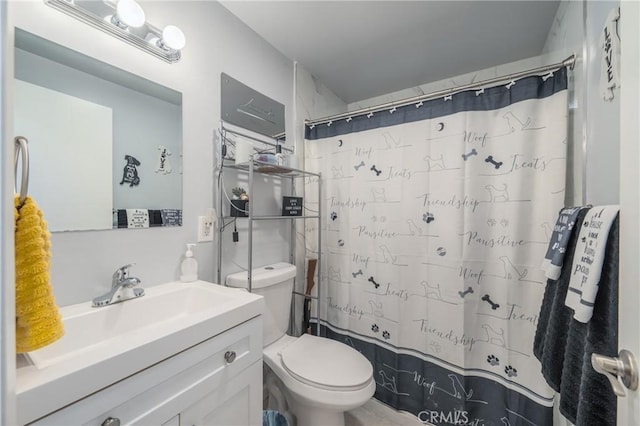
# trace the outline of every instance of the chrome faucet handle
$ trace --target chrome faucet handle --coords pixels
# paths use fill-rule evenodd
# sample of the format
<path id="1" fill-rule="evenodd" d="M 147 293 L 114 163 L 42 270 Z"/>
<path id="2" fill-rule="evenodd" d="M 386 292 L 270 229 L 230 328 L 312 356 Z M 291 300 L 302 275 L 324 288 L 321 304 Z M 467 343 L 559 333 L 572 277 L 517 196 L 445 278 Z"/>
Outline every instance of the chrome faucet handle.
<path id="1" fill-rule="evenodd" d="M 134 263 L 130 264 L 128 264 L 121 267 L 116 270 L 113 275 L 112 280 L 112 287 L 118 286 L 120 282 L 121 282 L 127 279 L 129 275 L 129 268 L 133 267 L 136 264 Z"/>

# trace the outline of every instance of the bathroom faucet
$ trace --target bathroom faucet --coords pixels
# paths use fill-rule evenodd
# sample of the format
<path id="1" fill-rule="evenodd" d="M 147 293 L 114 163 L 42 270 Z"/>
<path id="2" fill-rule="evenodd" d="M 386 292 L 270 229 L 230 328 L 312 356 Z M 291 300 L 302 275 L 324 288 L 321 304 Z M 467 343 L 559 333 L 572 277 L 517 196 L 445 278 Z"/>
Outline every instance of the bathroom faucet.
<path id="1" fill-rule="evenodd" d="M 144 289 L 137 287 L 142 281 L 138 278 L 129 276 L 129 268 L 135 265 L 133 264 L 128 264 L 116 270 L 112 278 L 112 287 L 110 291 L 104 295 L 94 298 L 92 302 L 92 307 L 99 307 L 108 305 L 143 296 L 145 294 Z"/>

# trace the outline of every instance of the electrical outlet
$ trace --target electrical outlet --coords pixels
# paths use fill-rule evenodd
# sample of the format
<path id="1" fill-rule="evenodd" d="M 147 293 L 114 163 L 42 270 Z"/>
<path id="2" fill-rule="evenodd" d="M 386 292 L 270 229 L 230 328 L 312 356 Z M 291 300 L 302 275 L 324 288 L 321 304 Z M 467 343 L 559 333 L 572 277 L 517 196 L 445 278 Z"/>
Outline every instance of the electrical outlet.
<path id="1" fill-rule="evenodd" d="M 213 241 L 214 230 L 213 227 L 214 220 L 208 216 L 199 216 L 198 219 L 198 239 L 197 237 L 198 242 L 202 242 Z"/>

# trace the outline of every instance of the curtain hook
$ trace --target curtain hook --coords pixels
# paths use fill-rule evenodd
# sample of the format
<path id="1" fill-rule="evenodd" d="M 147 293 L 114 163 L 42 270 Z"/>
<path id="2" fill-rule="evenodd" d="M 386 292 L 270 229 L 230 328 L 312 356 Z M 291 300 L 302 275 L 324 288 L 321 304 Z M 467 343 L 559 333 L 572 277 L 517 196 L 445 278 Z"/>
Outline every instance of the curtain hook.
<path id="1" fill-rule="evenodd" d="M 367 114 L 367 118 L 370 118 L 374 115 L 373 112 L 369 112 L 371 113 Z"/>
<path id="2" fill-rule="evenodd" d="M 505 87 L 508 89 L 509 89 L 515 85 L 516 84 L 515 81 L 512 80 L 512 81 L 508 83 Z"/>
<path id="3" fill-rule="evenodd" d="M 327 127 L 330 127 L 332 125 L 333 121 L 330 120 L 327 124 Z"/>
<path id="4" fill-rule="evenodd" d="M 398 109 L 394 106 L 393 108 L 389 110 L 389 113 L 392 114 Z"/>
<path id="5" fill-rule="evenodd" d="M 545 81 L 550 78 L 553 77 L 554 74 L 553 71 L 550 71 L 548 74 L 542 77 L 542 80 Z"/>
<path id="6" fill-rule="evenodd" d="M 346 120 L 347 123 L 351 121 L 352 121 L 352 117 L 348 117 Z"/>
<path id="7" fill-rule="evenodd" d="M 417 108 L 421 108 L 419 107 L 423 106 L 423 102 L 421 101 L 419 102 L 414 106 Z"/>
<path id="8" fill-rule="evenodd" d="M 312 129 L 315 127 L 315 124 L 312 124 L 309 126 L 311 130 Z"/>
<path id="9" fill-rule="evenodd" d="M 482 89 L 475 91 L 475 95 L 478 96 L 481 94 L 484 94 L 485 93 L 485 89 L 484 88 L 480 88 Z"/>
<path id="10" fill-rule="evenodd" d="M 444 96 L 444 101 L 451 101 L 452 99 L 452 95 L 448 95 Z"/>

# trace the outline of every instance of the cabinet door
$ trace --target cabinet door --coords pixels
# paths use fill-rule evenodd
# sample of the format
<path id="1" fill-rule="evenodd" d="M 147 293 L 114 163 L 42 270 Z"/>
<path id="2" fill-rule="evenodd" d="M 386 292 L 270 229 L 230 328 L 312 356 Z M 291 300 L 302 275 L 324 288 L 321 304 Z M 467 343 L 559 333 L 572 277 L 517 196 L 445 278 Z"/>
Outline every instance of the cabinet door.
<path id="1" fill-rule="evenodd" d="M 241 426 L 254 425 L 258 426 L 262 424 L 262 362 L 258 361 L 238 375 L 205 396 L 180 414 L 181 426 Z"/>
<path id="2" fill-rule="evenodd" d="M 257 374 L 258 381 L 262 379 L 261 369 L 262 363 L 262 321 L 260 316 L 239 325 L 192 348 L 153 366 L 37 421 L 28 425 L 48 426 L 75 425 L 100 426 L 109 417 L 119 420 L 121 425 L 161 425 L 198 401 L 205 395 L 209 395 L 219 389 L 223 390 L 221 395 L 225 395 L 225 389 L 239 377 L 243 377 L 256 363 L 260 369 Z M 227 360 L 227 354 L 234 354 L 232 360 Z M 181 417 L 180 424 L 186 424 Z M 258 414 L 261 409 L 261 404 L 258 408 Z"/>

